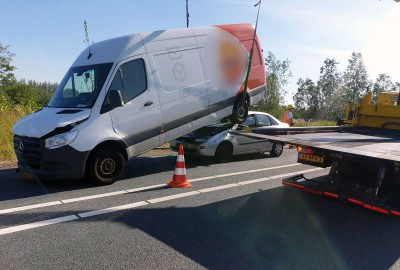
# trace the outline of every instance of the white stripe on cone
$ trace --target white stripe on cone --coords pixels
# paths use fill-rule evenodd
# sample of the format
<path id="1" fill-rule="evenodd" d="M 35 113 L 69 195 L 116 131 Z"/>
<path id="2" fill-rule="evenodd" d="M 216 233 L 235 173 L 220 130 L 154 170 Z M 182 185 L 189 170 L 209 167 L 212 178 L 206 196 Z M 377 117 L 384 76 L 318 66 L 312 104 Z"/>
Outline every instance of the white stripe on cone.
<path id="1" fill-rule="evenodd" d="M 186 175 L 186 169 L 184 168 L 175 168 L 175 170 L 174 174 L 177 175 Z"/>
<path id="2" fill-rule="evenodd" d="M 185 162 L 184 155 L 178 155 L 177 160 L 177 162 Z"/>

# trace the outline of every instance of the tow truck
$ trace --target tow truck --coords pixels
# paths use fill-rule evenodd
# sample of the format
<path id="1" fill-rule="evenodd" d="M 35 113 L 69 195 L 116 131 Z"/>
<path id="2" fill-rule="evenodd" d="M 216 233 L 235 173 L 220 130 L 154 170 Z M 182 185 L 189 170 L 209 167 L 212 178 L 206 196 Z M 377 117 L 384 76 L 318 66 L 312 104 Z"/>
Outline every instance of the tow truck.
<path id="1" fill-rule="evenodd" d="M 381 93 L 378 97 L 376 102 L 372 102 L 372 95 L 370 91 L 358 104 L 347 103 L 345 118 L 339 121 L 337 126 L 325 127 L 296 127 L 273 129 L 265 128 L 254 128 L 246 136 L 262 140 L 268 140 L 274 143 L 291 144 L 297 146 L 298 158 L 296 162 L 324 168 L 331 167 L 327 176 L 310 179 L 306 179 L 303 174 L 282 180 L 284 185 L 300 189 L 307 192 L 356 204 L 371 210 L 390 215 L 400 216 L 400 93 Z"/>

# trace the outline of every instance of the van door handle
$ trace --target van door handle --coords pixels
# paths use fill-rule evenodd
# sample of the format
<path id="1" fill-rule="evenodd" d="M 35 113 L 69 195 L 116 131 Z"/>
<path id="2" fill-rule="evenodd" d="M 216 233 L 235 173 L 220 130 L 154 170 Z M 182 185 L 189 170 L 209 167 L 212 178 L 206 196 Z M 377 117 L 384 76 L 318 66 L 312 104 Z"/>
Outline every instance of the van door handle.
<path id="1" fill-rule="evenodd" d="M 143 105 L 145 106 L 149 106 L 154 104 L 154 102 L 152 101 L 148 101 Z"/>

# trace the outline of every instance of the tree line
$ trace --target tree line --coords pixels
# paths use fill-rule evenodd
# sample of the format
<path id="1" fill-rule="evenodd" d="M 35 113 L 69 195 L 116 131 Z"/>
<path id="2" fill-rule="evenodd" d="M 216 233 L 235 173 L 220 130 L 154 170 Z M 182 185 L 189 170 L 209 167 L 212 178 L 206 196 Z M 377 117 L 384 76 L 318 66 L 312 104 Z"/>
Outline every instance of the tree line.
<path id="1" fill-rule="evenodd" d="M 15 54 L 9 50 L 9 46 L 5 46 L 0 43 L 0 112 L 11 110 L 16 105 L 20 105 L 28 107 L 33 110 L 40 108 L 46 105 L 54 92 L 58 88 L 58 83 L 44 82 L 37 82 L 34 80 L 30 80 L 26 81 L 25 79 L 17 80 L 14 75 L 14 70 L 17 68 L 11 64 L 12 60 Z"/>
<path id="2" fill-rule="evenodd" d="M 400 92 L 400 83 L 392 81 L 391 77 L 386 74 L 379 74 L 375 81 L 369 79 L 367 70 L 363 61 L 362 54 L 353 52 L 348 62 L 346 69 L 342 73 L 338 69 L 338 61 L 329 58 L 325 59 L 319 73 L 319 78 L 315 82 L 309 78 L 299 78 L 297 81 L 297 89 L 293 97 L 295 108 L 296 106 L 295 117 L 307 120 L 336 120 L 344 117 L 345 105 L 348 102 L 356 103 L 370 90 L 373 95 L 373 101 L 376 101 L 378 95 L 382 92 Z M 251 109 L 268 112 L 279 118 L 286 109 L 287 104 L 284 104 L 284 100 L 287 95 L 287 87 L 289 80 L 292 76 L 289 59 L 281 60 L 278 59 L 269 51 L 265 60 L 267 81 L 267 90 L 265 98 L 258 104 Z"/>
<path id="3" fill-rule="evenodd" d="M 341 73 L 338 69 L 338 62 L 334 59 L 327 58 L 324 62 L 324 64 L 320 69 L 319 79 L 315 82 L 309 78 L 300 78 L 297 82 L 298 89 L 293 98 L 297 109 L 296 114 L 296 118 L 313 119 L 322 119 L 335 120 L 344 116 L 345 104 L 348 102 L 356 103 L 370 90 L 373 95 L 373 100 L 375 103 L 380 92 L 400 92 L 400 83 L 392 81 L 390 76 L 386 74 L 379 74 L 375 81 L 369 79 L 367 70 L 363 61 L 362 54 L 353 52 L 348 62 L 346 69 Z"/>

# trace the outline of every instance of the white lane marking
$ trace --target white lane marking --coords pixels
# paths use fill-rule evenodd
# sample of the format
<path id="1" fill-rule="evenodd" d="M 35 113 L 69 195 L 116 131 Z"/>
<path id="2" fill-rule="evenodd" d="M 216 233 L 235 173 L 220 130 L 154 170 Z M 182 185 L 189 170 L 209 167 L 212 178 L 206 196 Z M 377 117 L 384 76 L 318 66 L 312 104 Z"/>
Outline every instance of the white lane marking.
<path id="1" fill-rule="evenodd" d="M 0 214 L 4 214 L 14 212 L 26 210 L 33 209 L 50 206 L 54 205 L 58 205 L 63 203 L 60 201 L 54 201 L 52 202 L 43 203 L 30 205 L 20 207 L 12 208 L 1 210 L 0 209 Z"/>
<path id="2" fill-rule="evenodd" d="M 267 177 L 268 178 L 263 178 L 251 180 L 239 182 L 238 185 L 244 185 L 256 183 L 266 181 L 272 180 L 271 178 Z"/>
<path id="3" fill-rule="evenodd" d="M 141 201 L 137 202 L 103 209 L 80 213 L 76 215 L 71 215 L 37 222 L 0 229 L 0 235 L 8 234 L 16 232 L 30 229 L 64 222 L 77 219 L 81 219 L 109 213 L 117 211 L 125 210 L 146 205 L 150 203 L 153 204 L 170 200 L 191 196 L 205 193 L 219 190 L 242 186 L 247 184 L 260 182 L 265 181 L 271 181 L 275 179 L 289 176 L 320 170 L 324 168 L 315 168 L 317 169 L 312 169 L 300 171 L 294 173 L 290 173 L 278 175 L 271 177 L 256 179 L 225 185 L 193 191 L 152 199 L 145 201 Z"/>
<path id="4" fill-rule="evenodd" d="M 277 175 L 269 177 L 270 178 L 273 180 L 274 179 L 283 178 L 291 176 L 293 176 L 306 173 L 320 170 L 322 170 L 325 168 L 316 168 L 314 169 L 310 169 L 296 172 L 290 173 L 279 175 Z"/>
<path id="5" fill-rule="evenodd" d="M 238 175 L 252 173 L 258 172 L 265 171 L 290 167 L 301 165 L 300 163 L 296 163 L 294 164 L 284 165 L 280 166 L 265 168 L 261 169 L 257 169 L 239 172 L 224 174 L 211 176 L 193 179 L 189 179 L 190 182 L 194 182 L 207 180 L 212 179 L 225 177 Z"/>
<path id="6" fill-rule="evenodd" d="M 0 235 L 8 234 L 16 232 L 35 228 L 50 225 L 68 221 L 79 219 L 79 217 L 75 215 L 70 215 L 68 216 L 67 216 L 51 219 L 41 221 L 22 225 L 7 228 L 1 229 L 0 230 Z"/>
<path id="7" fill-rule="evenodd" d="M 143 187 L 133 189 L 129 189 L 125 191 L 128 193 L 132 193 L 140 191 L 153 189 L 156 188 L 165 187 L 168 185 L 166 184 L 157 184 L 159 185 L 155 185 Z"/>
<path id="8" fill-rule="evenodd" d="M 166 184 L 160 184 L 156 185 L 148 186 L 138 188 L 119 191 L 109 193 L 105 193 L 94 195 L 79 197 L 57 201 L 54 201 L 45 203 L 35 204 L 19 207 L 0 210 L 0 215 L 3 214 L 31 209 L 33 209 L 55 205 L 65 203 L 63 204 L 74 202 L 93 199 L 97 198 L 101 198 L 111 196 L 127 193 L 129 193 L 167 186 Z M 226 177 L 231 176 L 251 173 L 272 170 L 301 165 L 302 164 L 297 163 L 293 164 L 279 166 L 252 170 L 251 170 L 232 173 L 226 174 L 217 175 L 193 179 L 189 179 L 190 182 L 194 182 L 207 180 Z"/>
<path id="9" fill-rule="evenodd" d="M 269 177 L 257 179 L 245 181 L 239 182 L 236 184 L 240 185 L 244 185 L 257 183 L 261 182 L 274 180 L 280 178 L 284 178 L 289 176 L 293 176 L 306 173 L 316 171 L 324 169 L 322 168 L 317 168 L 313 169 L 305 170 L 301 171 L 292 173 L 283 174 L 276 176 Z"/>
<path id="10" fill-rule="evenodd" d="M 235 187 L 237 187 L 240 185 L 236 184 L 229 184 L 225 185 L 219 186 L 208 188 L 197 190 L 201 193 L 204 193 L 211 192 L 224 189 Z"/>
<path id="11" fill-rule="evenodd" d="M 192 191 L 190 192 L 182 193 L 174 195 L 157 198 L 148 200 L 147 201 L 152 204 L 161 202 L 176 199 L 191 196 L 200 194 L 200 192 L 198 191 Z"/>
<path id="12" fill-rule="evenodd" d="M 68 203 L 81 201 L 86 200 L 111 196 L 123 194 L 127 193 L 127 191 L 123 190 L 121 191 L 112 192 L 108 193 L 104 193 L 96 195 L 87 196 L 74 198 L 71 199 L 61 200 L 62 203 Z"/>
<path id="13" fill-rule="evenodd" d="M 142 206 L 149 204 L 148 203 L 144 201 L 140 201 L 134 203 L 122 205 L 114 207 L 107 208 L 98 210 L 80 213 L 77 215 L 81 218 L 83 218 L 95 216 L 104 214 L 118 211 L 130 209 Z"/>

